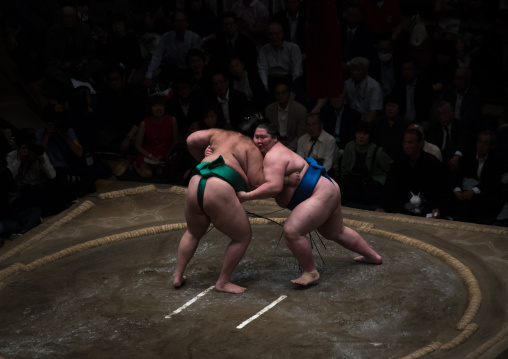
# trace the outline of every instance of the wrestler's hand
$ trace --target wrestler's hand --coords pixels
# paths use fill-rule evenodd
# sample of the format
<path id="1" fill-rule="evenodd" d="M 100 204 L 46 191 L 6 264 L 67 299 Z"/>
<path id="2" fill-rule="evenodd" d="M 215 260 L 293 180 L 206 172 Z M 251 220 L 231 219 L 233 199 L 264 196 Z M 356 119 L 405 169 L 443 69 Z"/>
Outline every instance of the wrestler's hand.
<path id="1" fill-rule="evenodd" d="M 301 180 L 299 171 L 298 171 L 284 177 L 284 184 L 291 187 L 298 186 Z"/>
<path id="2" fill-rule="evenodd" d="M 250 195 L 249 193 L 244 191 L 239 191 L 241 192 L 237 192 L 237 195 L 240 201 L 240 203 L 242 203 L 249 200 Z"/>
<path id="3" fill-rule="evenodd" d="M 205 150 L 204 155 L 205 153 L 205 157 L 207 157 L 213 154 L 213 151 L 210 145 L 209 144 Z"/>

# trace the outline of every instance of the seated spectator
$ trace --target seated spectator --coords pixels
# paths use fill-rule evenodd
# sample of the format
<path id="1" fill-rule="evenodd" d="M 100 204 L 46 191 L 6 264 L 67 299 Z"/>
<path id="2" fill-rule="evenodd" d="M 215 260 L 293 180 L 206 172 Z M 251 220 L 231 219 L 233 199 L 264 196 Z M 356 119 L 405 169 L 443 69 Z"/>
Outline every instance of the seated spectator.
<path id="1" fill-rule="evenodd" d="M 106 81 L 106 85 L 104 89 L 98 96 L 96 110 L 98 119 L 96 139 L 98 151 L 118 153 L 122 154 L 133 153 L 133 142 L 139 123 L 145 112 L 145 107 L 141 99 L 127 85 L 127 75 L 122 67 L 118 65 L 113 65 L 105 69 Z"/>
<path id="2" fill-rule="evenodd" d="M 257 50 L 254 42 L 243 34 L 239 32 L 239 20 L 234 12 L 225 12 L 222 16 L 221 27 L 222 25 L 222 30 L 215 40 L 204 44 L 204 46 L 212 55 L 211 64 L 216 67 L 222 65 L 233 56 L 237 56 L 245 63 L 245 67 L 248 72 L 257 72 Z"/>
<path id="3" fill-rule="evenodd" d="M 382 90 L 380 84 L 368 75 L 370 61 L 366 58 L 361 57 L 357 57 L 350 60 L 350 73 L 351 77 L 345 81 L 344 86 L 346 97 L 346 101 L 351 107 L 353 109 L 360 112 L 362 121 L 372 122 L 377 117 L 377 111 L 382 110 L 383 104 Z"/>
<path id="4" fill-rule="evenodd" d="M 285 41 L 294 43 L 298 45 L 302 54 L 305 53 L 305 34 L 306 14 L 306 10 L 303 3 L 298 0 L 284 0 L 285 10 L 279 12 L 273 15 L 273 21 L 282 25 Z"/>
<path id="5" fill-rule="evenodd" d="M 193 123 L 192 127 L 194 131 L 201 130 L 205 130 L 215 128 L 224 129 L 226 124 L 225 119 L 222 117 L 220 108 L 218 104 L 214 102 L 207 102 L 202 108 L 201 114 L 197 122 Z"/>
<path id="6" fill-rule="evenodd" d="M 422 125 L 416 123 L 412 123 L 406 128 L 409 129 L 414 129 L 419 131 L 422 135 L 424 143 L 422 150 L 432 155 L 437 158 L 441 163 L 442 161 L 442 155 L 440 150 L 439 147 L 433 144 L 426 141 L 425 138 L 425 133 Z"/>
<path id="7" fill-rule="evenodd" d="M 284 40 L 284 33 L 281 25 L 277 23 L 271 23 L 268 27 L 267 33 L 269 38 L 269 43 L 265 44 L 259 51 L 257 62 L 258 71 L 266 90 L 273 90 L 274 85 L 282 80 L 290 83 L 303 74 L 302 59 L 299 47 L 295 44 Z"/>
<path id="8" fill-rule="evenodd" d="M 186 55 L 189 50 L 194 48 L 199 49 L 201 46 L 199 35 L 187 29 L 188 25 L 187 18 L 184 12 L 180 11 L 175 11 L 172 17 L 172 21 L 174 30 L 169 31 L 162 36 L 149 64 L 148 69 L 145 75 L 144 84 L 147 87 L 153 87 L 152 77 L 161 64 L 163 64 L 162 70 L 158 77 L 160 82 L 168 84 L 178 73 L 186 69 Z"/>
<path id="9" fill-rule="evenodd" d="M 435 110 L 438 121 L 431 124 L 428 134 L 429 141 L 440 148 L 443 157 L 443 161 L 448 167 L 452 171 L 456 170 L 461 158 L 470 146 L 469 146 L 471 138 L 469 132 L 458 120 L 454 118 L 454 113 L 451 105 L 446 102 L 439 102 L 436 106 Z"/>
<path id="10" fill-rule="evenodd" d="M 399 72 L 400 64 L 400 60 L 397 54 L 394 50 L 394 41 L 387 37 L 388 38 L 383 38 L 378 41 L 376 46 L 377 50 L 377 58 L 374 58 L 369 69 L 370 76 L 380 83 L 383 92 L 383 96 L 389 95 L 393 93 L 396 84 L 399 80 L 400 76 Z"/>
<path id="11" fill-rule="evenodd" d="M 401 101 L 400 106 L 400 112 L 406 120 L 413 122 L 421 123 L 429 121 L 430 109 L 432 104 L 433 94 L 432 85 L 426 80 L 425 76 L 420 76 L 419 71 L 419 62 L 417 58 L 413 57 L 409 57 L 401 60 L 401 77 L 399 82 L 395 86 L 393 94 L 399 97 Z"/>
<path id="12" fill-rule="evenodd" d="M 240 31 L 246 36 L 248 37 L 258 46 L 264 43 L 265 36 L 265 32 L 269 19 L 269 14 L 268 10 L 263 2 L 259 0 L 237 0 L 232 4 L 231 11 L 235 13 L 239 20 Z"/>
<path id="13" fill-rule="evenodd" d="M 379 204 L 384 198 L 385 193 L 384 186 L 385 182 L 393 161 L 383 149 L 370 141 L 373 130 L 372 124 L 361 121 L 358 124 L 355 136 L 355 140 L 348 143 L 345 148 L 342 158 L 341 165 L 341 173 L 339 181 L 343 202 L 355 202 L 363 204 Z"/>
<path id="14" fill-rule="evenodd" d="M 454 74 L 454 70 L 457 66 L 457 61 L 455 55 L 453 43 L 442 40 L 436 45 L 436 49 L 425 69 L 425 76 L 432 85 L 433 89 L 434 97 L 439 96 L 444 88 L 452 83 Z"/>
<path id="15" fill-rule="evenodd" d="M 335 138 L 324 130 L 324 124 L 319 114 L 309 114 L 306 119 L 306 133 L 299 138 L 297 142 L 297 154 L 304 158 L 311 157 L 315 159 L 320 165 L 324 167 L 331 176 L 335 177 L 338 171 L 338 149 L 335 143 Z"/>
<path id="16" fill-rule="evenodd" d="M 41 223 L 41 210 L 33 206 L 26 206 L 16 201 L 12 201 L 13 195 L 15 195 L 18 189 L 16 182 L 7 166 L 5 156 L 0 156 L 0 248 L 4 243 L 4 239 L 12 239 L 27 232 Z"/>
<path id="17" fill-rule="evenodd" d="M 188 16 L 189 30 L 199 35 L 201 44 L 203 45 L 208 42 L 213 40 L 215 38 L 218 31 L 217 25 L 218 25 L 217 17 L 212 10 L 208 8 L 204 0 L 187 0 L 185 3 L 185 9 Z"/>
<path id="18" fill-rule="evenodd" d="M 476 146 L 476 151 L 463 157 L 459 165 L 458 170 L 452 178 L 453 191 L 455 198 L 454 204 L 456 219 L 463 221 L 488 224 L 492 223 L 495 217 L 500 210 L 503 204 L 500 199 L 502 185 L 501 181 L 502 165 L 497 157 L 495 157 L 493 152 L 494 146 L 494 133 L 490 131 L 482 131 L 477 135 Z M 489 220 L 489 223 L 484 223 L 485 219 Z"/>
<path id="19" fill-rule="evenodd" d="M 136 73 L 142 64 L 142 57 L 139 43 L 135 34 L 132 32 L 127 31 L 127 21 L 122 17 L 116 16 L 111 19 L 111 31 L 107 37 L 107 41 L 105 45 L 106 55 L 106 66 L 119 65 L 123 67 L 125 71 L 127 84 L 132 84 Z"/>
<path id="20" fill-rule="evenodd" d="M 109 178 L 112 172 L 110 166 L 101 161 L 94 161 L 93 157 L 84 155 L 83 147 L 79 141 L 75 131 L 69 125 L 70 121 L 68 113 L 64 112 L 62 104 L 53 104 L 49 103 L 44 113 L 44 119 L 47 123 L 46 127 L 36 131 L 36 143 L 43 146 L 48 157 L 56 172 L 56 179 L 59 190 L 59 200 L 65 203 L 90 193 L 95 192 L 95 182 L 99 179 Z"/>
<path id="21" fill-rule="evenodd" d="M 43 58 L 44 48 L 44 38 L 47 31 L 53 23 L 58 13 L 58 1 L 46 1 L 18 0 L 16 1 L 11 1 L 2 8 L 7 11 L 2 18 L 4 22 L 3 34 L 5 35 L 6 47 L 12 57 L 17 68 L 17 75 L 21 77 L 27 84 L 38 80 L 42 77 L 44 60 Z"/>
<path id="22" fill-rule="evenodd" d="M 477 88 L 471 84 L 471 70 L 466 68 L 457 68 L 454 74 L 453 83 L 443 89 L 443 91 L 438 99 L 438 102 L 446 101 L 451 105 L 454 110 L 454 116 L 461 125 L 471 131 L 477 133 L 484 128 L 481 115 L 484 100 L 482 92 Z"/>
<path id="23" fill-rule="evenodd" d="M 398 97 L 391 95 L 385 98 L 384 110 L 383 114 L 376 117 L 373 123 L 374 128 L 371 141 L 383 148 L 392 159 L 396 159 L 402 152 L 402 138 L 404 133 L 410 122 L 404 118 L 399 112 L 400 108 L 400 101 Z"/>
<path id="24" fill-rule="evenodd" d="M 344 100 L 345 96 L 342 94 L 337 97 L 330 98 L 328 103 L 322 108 L 320 114 L 324 124 L 324 130 L 328 133 L 333 134 L 339 151 L 339 158 L 343 154 L 345 147 L 350 141 L 354 140 L 356 128 L 361 116 L 359 112 L 351 108 Z"/>
<path id="25" fill-rule="evenodd" d="M 296 151 L 298 138 L 304 134 L 305 134 L 305 123 L 307 115 L 307 112 L 304 106 L 295 101 L 290 98 L 290 91 L 289 86 L 285 83 L 281 83 L 275 86 L 275 95 L 276 101 L 269 105 L 265 111 L 265 118 L 269 120 L 279 132 L 279 141 L 292 150 Z"/>
<path id="26" fill-rule="evenodd" d="M 60 203 L 58 199 L 56 183 L 52 180 L 56 177 L 56 172 L 42 146 L 36 144 L 35 134 L 32 129 L 19 130 L 16 136 L 16 143 L 18 148 L 7 154 L 7 164 L 10 171 L 18 186 L 18 192 L 15 200 L 27 206 L 39 208 L 42 216 L 54 215 L 68 207 L 69 203 Z"/>
<path id="27" fill-rule="evenodd" d="M 258 109 L 264 109 L 266 106 L 269 98 L 257 71 L 246 71 L 245 64 L 237 55 L 231 58 L 229 65 L 229 72 L 231 76 L 230 87 L 245 94 L 250 102 Z"/>
<path id="28" fill-rule="evenodd" d="M 194 81 L 188 76 L 179 76 L 173 86 L 175 91 L 172 97 L 169 98 L 166 103 L 166 114 L 167 114 L 176 118 L 179 131 L 180 138 L 183 142 L 190 132 L 190 126 L 199 120 L 201 111 L 204 101 L 203 97 L 193 91 L 193 87 Z"/>
<path id="29" fill-rule="evenodd" d="M 435 157 L 423 151 L 423 137 L 419 131 L 412 129 L 407 129 L 403 137 L 403 155 L 396 159 L 392 166 L 387 178 L 386 185 L 387 192 L 384 203 L 379 210 L 433 218 L 447 218 L 447 205 L 449 201 L 449 179 L 446 174 L 444 167 Z"/>
<path id="30" fill-rule="evenodd" d="M 177 120 L 173 117 L 165 114 L 165 98 L 159 95 L 154 95 L 150 99 L 151 116 L 143 120 L 140 124 L 136 137 L 135 144 L 139 154 L 138 155 L 135 168 L 138 175 L 144 178 L 150 178 L 155 174 L 160 176 L 165 173 L 165 169 L 176 175 L 180 170 L 180 159 L 176 151 L 179 140 Z"/>
<path id="31" fill-rule="evenodd" d="M 61 21 L 53 26 L 47 31 L 44 43 L 45 71 L 45 75 L 50 78 L 58 81 L 66 86 L 71 88 L 70 78 L 73 78 L 77 80 L 89 82 L 94 82 L 93 76 L 96 75 L 100 68 L 100 62 L 95 57 L 95 44 L 88 26 L 78 21 L 75 8 L 71 6 L 65 6 L 61 8 Z"/>
<path id="32" fill-rule="evenodd" d="M 239 131 L 239 126 L 245 116 L 250 115 L 254 111 L 246 96 L 241 92 L 230 88 L 228 75 L 224 72 L 219 71 L 212 75 L 212 86 L 214 90 L 214 95 L 210 99 L 210 100 L 219 104 L 221 108 L 221 116 L 223 116 L 226 122 L 226 128 L 234 129 L 235 131 Z"/>
<path id="33" fill-rule="evenodd" d="M 364 57 L 372 61 L 373 59 L 375 39 L 364 21 L 364 17 L 362 9 L 358 5 L 350 3 L 346 8 L 343 14 L 345 20 L 341 22 L 341 29 L 342 59 L 344 64 L 348 64 L 350 60 L 356 57 Z"/>
<path id="34" fill-rule="evenodd" d="M 187 70 L 188 75 L 193 79 L 193 92 L 202 96 L 206 96 L 212 92 L 211 81 L 211 75 L 206 63 L 205 55 L 203 51 L 198 49 L 192 49 L 187 52 L 186 58 Z M 176 81 L 183 76 L 177 76 L 174 81 Z"/>

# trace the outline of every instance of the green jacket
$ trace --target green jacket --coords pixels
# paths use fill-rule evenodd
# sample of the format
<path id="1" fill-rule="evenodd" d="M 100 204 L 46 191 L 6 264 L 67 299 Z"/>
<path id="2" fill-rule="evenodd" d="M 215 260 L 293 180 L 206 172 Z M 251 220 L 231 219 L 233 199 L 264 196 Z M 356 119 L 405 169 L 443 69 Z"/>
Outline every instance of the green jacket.
<path id="1" fill-rule="evenodd" d="M 372 158 L 377 145 L 373 143 L 370 143 L 367 151 L 366 162 L 367 169 L 369 170 L 372 179 L 382 185 L 384 185 L 389 171 L 393 162 L 393 161 L 383 149 L 382 147 L 378 147 L 374 163 L 372 166 Z M 355 141 L 350 141 L 345 147 L 342 158 L 341 171 L 342 176 L 350 175 L 356 161 L 356 146 Z"/>

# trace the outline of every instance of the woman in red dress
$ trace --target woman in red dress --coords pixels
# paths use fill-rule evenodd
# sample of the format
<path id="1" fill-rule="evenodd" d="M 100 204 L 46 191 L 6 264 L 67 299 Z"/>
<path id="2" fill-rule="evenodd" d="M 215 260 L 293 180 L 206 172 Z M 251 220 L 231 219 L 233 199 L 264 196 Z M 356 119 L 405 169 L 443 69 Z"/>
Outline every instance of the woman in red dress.
<path id="1" fill-rule="evenodd" d="M 165 98 L 159 95 L 151 96 L 150 102 L 152 115 L 141 122 L 137 134 L 135 144 L 139 154 L 136 163 L 136 171 L 141 177 L 146 178 L 152 177 L 154 173 L 158 175 L 163 174 L 164 166 L 166 165 L 170 155 L 178 142 L 178 133 L 177 122 L 175 118 L 165 114 Z"/>

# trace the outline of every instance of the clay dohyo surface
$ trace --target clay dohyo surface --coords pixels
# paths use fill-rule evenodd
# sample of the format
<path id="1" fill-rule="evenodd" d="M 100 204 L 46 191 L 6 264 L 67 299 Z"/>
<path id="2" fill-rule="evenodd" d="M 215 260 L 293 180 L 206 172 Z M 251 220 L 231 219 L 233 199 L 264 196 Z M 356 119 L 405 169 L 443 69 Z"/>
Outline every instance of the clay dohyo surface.
<path id="1" fill-rule="evenodd" d="M 89 197 L 92 207 L 54 230 L 50 230 L 64 215 L 40 230 L 45 236 L 22 239 L 31 245 L 14 254 L 1 256 L 0 323 L 0 354 L 6 358 L 409 358 L 495 358 L 505 348 L 506 302 L 506 232 L 495 227 L 436 226 L 437 221 L 416 221 L 404 216 L 388 216 L 372 212 L 344 209 L 348 223 L 354 224 L 371 246 L 383 256 L 384 264 L 379 266 L 360 264 L 352 260 L 354 254 L 313 234 L 315 259 L 322 276 L 318 285 L 303 289 L 288 282 L 300 274 L 297 263 L 280 238 L 282 227 L 278 224 L 257 222 L 252 225 L 254 236 L 246 255 L 233 275 L 232 281 L 249 289 L 244 294 L 234 295 L 209 290 L 217 280 L 228 239 L 214 228 L 203 238 L 187 272 L 189 279 L 183 288 L 176 290 L 171 285 L 178 243 L 184 229 L 175 229 L 97 244 L 96 239 L 157 226 L 183 222 L 184 193 L 170 193 L 164 186 L 146 193 L 107 199 Z M 5 274 L 19 263 L 30 266 L 63 250 L 91 242 L 95 244 L 32 268 Z M 275 203 L 247 203 L 246 210 L 274 218 L 284 218 L 289 212 L 278 212 Z M 237 327 L 278 299 L 273 307 L 243 327 Z M 466 313 L 471 314 L 464 328 L 457 328 Z M 471 313 L 471 306 L 477 299 L 482 303 Z M 471 273 L 470 277 L 458 270 L 461 266 Z M 478 284 L 479 297 L 470 287 Z M 411 241 L 393 239 L 392 234 Z"/>

